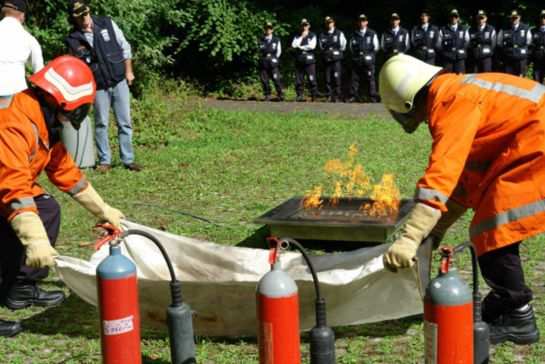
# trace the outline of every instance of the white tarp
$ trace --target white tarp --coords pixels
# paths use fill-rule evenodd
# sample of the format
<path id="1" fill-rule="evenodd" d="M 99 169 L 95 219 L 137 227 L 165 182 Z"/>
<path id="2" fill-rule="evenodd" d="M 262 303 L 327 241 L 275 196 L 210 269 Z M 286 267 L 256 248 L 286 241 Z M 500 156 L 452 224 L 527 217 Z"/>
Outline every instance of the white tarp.
<path id="1" fill-rule="evenodd" d="M 226 246 L 175 235 L 126 221 L 125 227 L 144 230 L 156 236 L 162 243 L 172 259 L 178 279 L 182 281 L 184 298 L 195 312 L 194 323 L 196 335 L 204 336 L 256 336 L 255 287 L 261 277 L 269 271 L 268 250 Z M 415 271 L 408 270 L 395 274 L 383 269 L 382 256 L 388 245 L 382 245 L 346 253 L 328 254 L 312 258 L 318 272 L 322 294 L 327 299 L 328 323 L 333 326 L 353 325 L 394 319 L 422 313 L 422 305 Z M 138 270 L 140 303 L 143 325 L 165 326 L 165 311 L 170 301 L 168 269 L 157 248 L 148 239 L 138 236 L 129 236 L 122 246 L 123 253 L 134 261 Z M 104 246 L 87 261 L 64 256 L 57 259 L 57 271 L 67 286 L 86 302 L 96 306 L 97 298 L 95 268 L 108 254 L 108 246 Z M 281 255 L 282 267 L 296 280 L 300 291 L 301 313 L 301 326 L 305 331 L 314 325 L 314 294 L 311 276 L 299 253 L 286 252 Z"/>

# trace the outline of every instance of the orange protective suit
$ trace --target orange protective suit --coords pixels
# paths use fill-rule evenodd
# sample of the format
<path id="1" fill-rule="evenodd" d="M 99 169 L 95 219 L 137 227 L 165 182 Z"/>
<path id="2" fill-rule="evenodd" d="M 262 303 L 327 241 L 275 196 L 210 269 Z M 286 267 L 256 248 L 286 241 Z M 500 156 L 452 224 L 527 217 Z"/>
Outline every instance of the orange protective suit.
<path id="1" fill-rule="evenodd" d="M 445 212 L 448 198 L 475 211 L 470 230 L 471 239 L 480 255 L 511 244 L 545 231 L 545 86 L 529 80 L 505 74 L 486 73 L 464 75 L 446 74 L 438 76 L 430 86 L 428 101 L 429 128 L 433 139 L 432 151 L 425 174 L 418 183 L 416 198 Z"/>
<path id="2" fill-rule="evenodd" d="M 49 179 L 62 191 L 74 195 L 87 187 L 86 179 L 74 162 L 61 142 L 50 147 L 48 132 L 43 113 L 39 103 L 31 90 L 26 90 L 15 95 L 8 108 L 0 109 L 0 215 L 10 220 L 17 214 L 23 211 L 29 211 L 38 212 L 33 198 L 45 193 L 44 189 L 38 184 L 37 179 L 41 172 L 45 170 Z"/>

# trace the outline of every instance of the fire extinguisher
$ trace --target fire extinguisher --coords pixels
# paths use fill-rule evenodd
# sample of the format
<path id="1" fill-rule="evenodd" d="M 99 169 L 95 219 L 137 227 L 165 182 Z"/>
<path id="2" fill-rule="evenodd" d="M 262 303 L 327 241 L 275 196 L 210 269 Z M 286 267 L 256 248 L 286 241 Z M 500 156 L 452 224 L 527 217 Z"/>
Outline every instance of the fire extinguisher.
<path id="1" fill-rule="evenodd" d="M 97 225 L 106 230 L 107 234 L 94 245 L 97 250 L 104 244 L 110 243 L 110 255 L 97 268 L 97 275 L 100 313 L 102 329 L 101 333 L 103 360 L 103 364 L 141 364 L 140 335 L 140 326 L 136 267 L 132 261 L 122 255 L 119 241 L 130 235 L 139 235 L 145 237 L 157 246 L 166 262 L 171 278 L 170 286 L 172 302 L 167 309 L 166 313 L 169 335 L 172 364 L 196 364 L 195 346 L 192 319 L 192 310 L 182 299 L 181 282 L 177 280 L 172 263 L 166 251 L 158 239 L 148 232 L 133 229 L 123 232 L 108 224 Z"/>
<path id="2" fill-rule="evenodd" d="M 97 268 L 97 281 L 101 327 L 101 343 L 103 360 L 103 364 L 124 364 L 128 363 L 141 364 L 140 323 L 136 267 L 133 262 L 121 254 L 121 246 L 111 243 L 109 256 L 101 262 Z"/>
<path id="3" fill-rule="evenodd" d="M 481 299 L 478 286 L 478 270 L 476 254 L 470 243 L 465 243 L 455 248 L 444 247 L 440 249 L 441 259 L 439 275 L 428 284 L 424 301 L 425 359 L 425 364 L 486 364 L 489 360 L 489 330 L 487 324 L 481 320 Z M 451 265 L 453 256 L 468 247 L 471 249 L 472 261 L 473 293 Z"/>
<path id="4" fill-rule="evenodd" d="M 325 299 L 321 296 L 318 277 L 312 263 L 303 247 L 295 239 L 286 238 L 280 239 L 273 237 L 267 239 L 272 247 L 269 259 L 271 270 L 259 281 L 257 289 L 257 310 L 259 329 L 258 339 L 260 364 L 297 364 L 301 363 L 299 328 L 299 302 L 297 286 L 291 277 L 281 269 L 279 259 L 280 250 L 286 250 L 291 245 L 300 251 L 312 275 L 316 296 L 315 304 L 316 324 L 310 333 L 310 364 L 335 364 L 335 338 L 333 330 L 327 326 L 326 309 Z"/>

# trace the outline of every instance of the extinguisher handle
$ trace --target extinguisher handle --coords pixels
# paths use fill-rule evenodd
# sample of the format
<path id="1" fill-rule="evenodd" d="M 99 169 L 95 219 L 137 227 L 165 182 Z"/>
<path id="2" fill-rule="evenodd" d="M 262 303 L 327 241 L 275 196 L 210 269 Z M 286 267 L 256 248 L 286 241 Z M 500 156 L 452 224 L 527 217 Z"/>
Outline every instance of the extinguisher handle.
<path id="1" fill-rule="evenodd" d="M 103 246 L 112 242 L 120 238 L 122 233 L 122 231 L 109 223 L 99 224 L 95 225 L 95 228 L 100 228 L 105 230 L 105 235 L 97 240 L 94 245 L 95 251 L 98 251 Z"/>

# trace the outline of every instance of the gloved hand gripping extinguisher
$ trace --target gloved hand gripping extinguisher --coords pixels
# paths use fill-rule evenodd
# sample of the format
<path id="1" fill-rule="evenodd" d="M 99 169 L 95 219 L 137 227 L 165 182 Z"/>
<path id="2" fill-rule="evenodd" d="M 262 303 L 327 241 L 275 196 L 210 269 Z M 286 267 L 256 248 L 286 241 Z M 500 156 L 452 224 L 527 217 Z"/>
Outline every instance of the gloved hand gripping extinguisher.
<path id="1" fill-rule="evenodd" d="M 318 277 L 312 264 L 305 250 L 297 241 L 287 238 L 279 239 L 271 236 L 268 240 L 272 247 L 269 259 L 271 270 L 259 281 L 257 289 L 257 311 L 259 327 L 258 339 L 260 364 L 297 364 L 301 362 L 299 329 L 299 303 L 297 286 L 291 277 L 281 270 L 279 259 L 280 252 L 287 249 L 291 245 L 300 251 L 312 274 L 316 295 L 315 305 L 316 309 L 316 325 L 310 332 L 310 364 L 335 364 L 335 340 L 334 333 L 331 328 L 327 326 L 326 313 L 326 304 L 320 293 Z"/>
<path id="2" fill-rule="evenodd" d="M 109 234 L 98 242 L 96 249 L 106 243 L 110 243 L 110 255 L 97 268 L 97 274 L 101 322 L 104 327 L 102 331 L 103 364 L 141 364 L 139 320 L 138 295 L 136 272 L 136 268 L 132 262 L 121 254 L 120 241 L 130 235 L 140 235 L 152 241 L 158 248 L 163 256 L 168 267 L 171 278 L 170 286 L 171 290 L 172 302 L 167 309 L 167 320 L 169 335 L 172 364 L 196 364 L 195 353 L 195 347 L 191 308 L 182 300 L 181 287 L 181 282 L 177 280 L 171 261 L 166 251 L 157 238 L 147 232 L 134 229 L 122 232 L 108 224 L 99 226 L 105 229 Z M 111 311 L 115 313 L 114 317 L 136 317 L 132 326 L 134 333 L 123 340 L 123 336 L 119 336 L 119 330 L 112 335 L 108 335 L 105 326 L 107 322 L 119 322 L 118 318 L 111 320 Z M 127 312 L 119 314 L 119 310 Z M 116 276 L 112 277 L 112 271 Z"/>
<path id="3" fill-rule="evenodd" d="M 466 243 L 454 248 L 443 247 L 440 249 L 441 259 L 439 275 L 430 282 L 426 290 L 424 310 L 425 350 L 425 364 L 483 364 L 488 363 L 489 353 L 488 325 L 481 320 L 481 299 L 478 286 L 478 274 L 477 259 L 472 246 Z M 465 282 L 459 276 L 456 269 L 450 266 L 453 255 L 462 251 L 467 247 L 471 249 L 472 257 L 473 295 Z"/>

